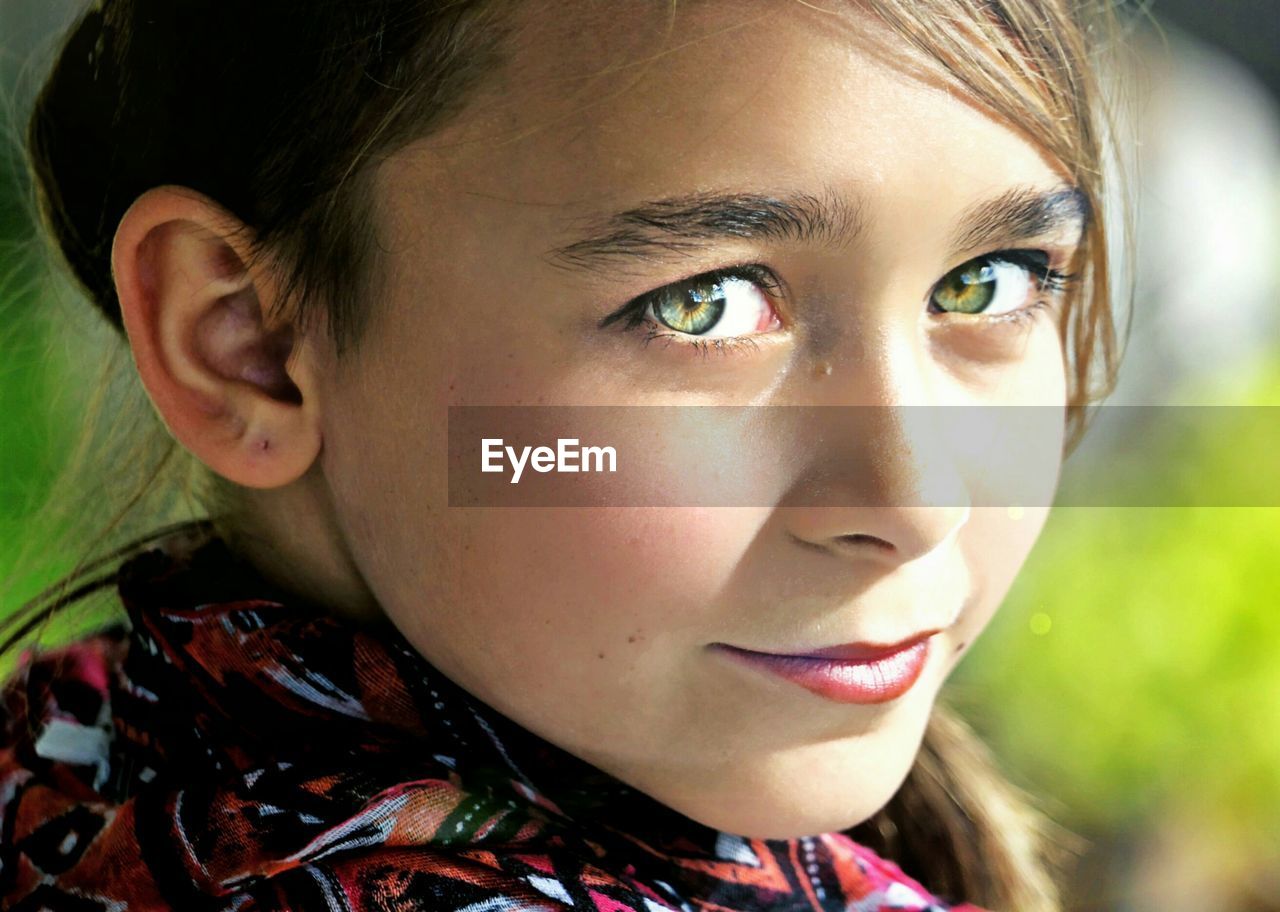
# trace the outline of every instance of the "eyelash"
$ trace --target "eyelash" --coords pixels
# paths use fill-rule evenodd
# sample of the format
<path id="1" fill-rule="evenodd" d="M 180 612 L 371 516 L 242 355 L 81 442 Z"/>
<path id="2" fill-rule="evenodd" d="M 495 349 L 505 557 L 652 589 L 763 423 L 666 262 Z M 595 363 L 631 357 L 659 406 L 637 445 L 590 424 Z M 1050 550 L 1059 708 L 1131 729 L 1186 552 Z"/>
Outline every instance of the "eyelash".
<path id="1" fill-rule="evenodd" d="M 653 324 L 641 340 L 646 347 L 654 339 L 666 339 L 691 348 L 705 357 L 708 353 L 729 354 L 735 352 L 758 350 L 759 346 L 752 336 L 703 338 L 668 330 L 660 330 Z"/>
<path id="2" fill-rule="evenodd" d="M 601 320 L 597 326 L 605 328 L 621 320 L 625 331 L 631 331 L 643 324 L 649 324 L 641 343 L 646 346 L 658 338 L 690 347 L 704 356 L 710 353 L 728 354 L 745 350 L 755 351 L 760 347 L 752 336 L 701 338 L 695 335 L 662 329 L 646 318 L 647 311 L 660 293 L 670 288 L 698 284 L 710 284 L 729 278 L 746 278 L 776 297 L 783 289 L 783 284 L 770 268 L 758 263 L 746 263 L 710 271 L 672 282 L 634 298 Z M 1060 295 L 1072 287 L 1078 276 L 1048 267 L 1049 254 L 1045 251 L 1025 249 L 994 251 L 971 259 L 1008 263 L 1026 269 L 1040 294 L 1048 292 L 1049 296 L 1004 314 L 988 316 L 979 315 L 957 315 L 1007 327 L 1017 326 L 1031 322 Z M 929 311 L 933 313 L 949 313 L 945 311 Z"/>

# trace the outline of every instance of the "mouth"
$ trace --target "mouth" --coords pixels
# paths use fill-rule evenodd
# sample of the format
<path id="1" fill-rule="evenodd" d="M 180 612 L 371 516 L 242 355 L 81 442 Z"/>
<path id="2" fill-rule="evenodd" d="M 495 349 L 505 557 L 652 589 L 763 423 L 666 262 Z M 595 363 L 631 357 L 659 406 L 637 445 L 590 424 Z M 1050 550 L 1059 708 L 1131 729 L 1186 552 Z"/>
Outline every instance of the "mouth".
<path id="1" fill-rule="evenodd" d="M 781 654 L 755 651 L 720 643 L 711 644 L 712 649 L 741 664 L 788 680 L 820 696 L 842 703 L 875 704 L 893 701 L 909 691 L 919 678 L 927 662 L 933 637 L 939 630 L 925 632 L 894 644 L 852 643 L 806 651 L 802 654 Z"/>

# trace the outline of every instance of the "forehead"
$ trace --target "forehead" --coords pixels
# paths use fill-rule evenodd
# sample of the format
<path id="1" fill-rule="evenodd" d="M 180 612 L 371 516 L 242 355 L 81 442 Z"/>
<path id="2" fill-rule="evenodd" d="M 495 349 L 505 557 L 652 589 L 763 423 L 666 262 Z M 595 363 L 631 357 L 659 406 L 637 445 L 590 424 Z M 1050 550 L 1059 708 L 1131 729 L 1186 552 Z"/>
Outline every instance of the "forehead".
<path id="1" fill-rule="evenodd" d="M 495 198 L 542 210 L 547 218 L 585 216 L 644 199 L 723 188 L 833 192 L 848 197 L 888 227 L 941 223 L 950 210 L 1013 187 L 1061 185 L 1063 171 L 1016 128 L 982 110 L 930 60 L 863 9 L 837 0 L 826 10 L 799 0 L 684 0 L 677 4 L 643 0 L 588 4 L 517 4 L 507 63 L 483 86 L 456 124 L 406 149 L 403 167 L 435 169 L 474 198 Z"/>

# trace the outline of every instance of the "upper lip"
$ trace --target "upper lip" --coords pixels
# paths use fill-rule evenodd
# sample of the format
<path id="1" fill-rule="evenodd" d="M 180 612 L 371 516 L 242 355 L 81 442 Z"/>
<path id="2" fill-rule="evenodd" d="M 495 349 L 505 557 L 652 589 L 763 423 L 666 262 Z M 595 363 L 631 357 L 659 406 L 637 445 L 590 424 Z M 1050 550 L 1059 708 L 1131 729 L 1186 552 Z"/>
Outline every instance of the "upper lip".
<path id="1" fill-rule="evenodd" d="M 938 629 L 921 632 L 911 637 L 891 644 L 876 643 L 861 641 L 791 653 L 764 653 L 766 654 L 859 661 L 883 658 L 907 649 L 940 632 Z"/>

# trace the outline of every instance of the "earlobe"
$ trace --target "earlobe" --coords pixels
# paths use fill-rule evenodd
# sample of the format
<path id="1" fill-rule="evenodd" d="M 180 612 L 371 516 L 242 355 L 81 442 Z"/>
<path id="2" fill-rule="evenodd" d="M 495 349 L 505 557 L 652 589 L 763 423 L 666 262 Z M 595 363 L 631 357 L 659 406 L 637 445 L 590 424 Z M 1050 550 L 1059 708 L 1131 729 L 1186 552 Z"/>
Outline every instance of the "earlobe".
<path id="1" fill-rule="evenodd" d="M 140 377 L 165 424 L 178 441 L 212 469 L 235 483 L 254 488 L 279 487 L 303 475 L 318 455 L 322 438 L 311 354 L 290 325 L 269 323 L 275 289 L 267 270 L 252 268 L 244 225 L 211 200 L 185 187 L 158 187 L 140 196 L 121 220 L 113 244 L 112 265 L 125 328 Z"/>

